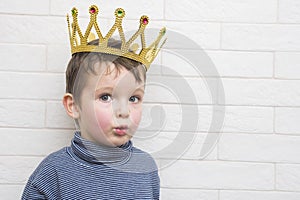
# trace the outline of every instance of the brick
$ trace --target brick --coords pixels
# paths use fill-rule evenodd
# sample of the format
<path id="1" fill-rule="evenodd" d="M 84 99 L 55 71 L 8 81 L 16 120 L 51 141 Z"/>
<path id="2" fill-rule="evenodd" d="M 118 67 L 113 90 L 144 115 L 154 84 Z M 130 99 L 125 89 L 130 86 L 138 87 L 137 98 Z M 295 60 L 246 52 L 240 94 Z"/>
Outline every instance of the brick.
<path id="1" fill-rule="evenodd" d="M 222 79 L 222 84 L 224 88 L 224 92 L 226 101 L 226 104 L 241 105 L 252 105 L 275 106 L 300 106 L 300 82 L 297 80 L 266 80 L 262 79 L 258 80 L 252 79 L 226 79 Z"/>
<path id="2" fill-rule="evenodd" d="M 30 14 L 45 15 L 49 14 L 49 0 L 29 0 L 25 2 L 26 1 L 10 0 L 1 0 L 0 5 L 0 12 L 2 13 L 21 14 Z"/>
<path id="3" fill-rule="evenodd" d="M 256 22 L 261 23 L 276 22 L 276 12 L 277 2 L 274 0 L 268 0 L 264 1 L 254 0 L 239 1 L 231 0 L 224 2 L 221 0 L 211 0 L 199 1 L 185 0 L 175 3 L 170 0 L 166 0 L 166 20 L 195 20 L 210 21 L 233 22 Z"/>
<path id="4" fill-rule="evenodd" d="M 226 76 L 224 77 L 249 77 L 258 78 L 267 77 L 271 78 L 273 75 L 273 54 L 268 52 L 249 52 L 227 51 L 206 51 L 207 55 L 209 56 L 215 67 L 220 77 Z"/>
<path id="5" fill-rule="evenodd" d="M 163 1 L 159 1 L 151 2 L 144 0 L 141 1 L 135 0 L 129 2 L 125 2 L 121 0 L 113 0 L 108 3 L 104 1 L 99 1 L 95 4 L 95 1 L 90 0 L 82 2 L 78 1 L 79 2 L 71 2 L 60 0 L 51 0 L 51 14 L 58 15 L 64 15 L 69 12 L 74 6 L 78 9 L 81 15 L 85 16 L 89 16 L 88 10 L 89 6 L 93 4 L 97 5 L 100 11 L 99 16 L 103 17 L 110 18 L 114 17 L 114 13 L 115 9 L 119 7 L 123 8 L 126 12 L 126 19 L 139 19 L 140 16 L 144 15 L 148 15 L 152 19 L 163 19 L 163 7 L 164 9 Z"/>
<path id="6" fill-rule="evenodd" d="M 300 191 L 300 165 L 298 164 L 277 164 L 276 167 L 276 188 L 277 190 L 290 191 Z"/>
<path id="7" fill-rule="evenodd" d="M 0 183 L 3 184 L 17 184 L 26 183 L 29 177 L 34 170 L 41 161 L 43 157 L 32 157 L 12 156 L 0 156 L 0 168 L 2 173 L 0 175 Z"/>
<path id="8" fill-rule="evenodd" d="M 46 127 L 51 128 L 67 128 L 74 129 L 75 127 L 75 121 L 69 117 L 66 113 L 65 109 L 62 103 L 62 101 L 48 101 L 47 104 L 46 124 Z"/>
<path id="9" fill-rule="evenodd" d="M 46 67 L 46 47 L 41 45 L 25 45 L 5 44 L 1 44 L 0 47 L 0 52 L 1 62 L 0 69 L 3 70 L 14 71 L 12 70 L 19 71 L 45 71 Z"/>
<path id="10" fill-rule="evenodd" d="M 225 109 L 225 119 L 223 129 L 224 132 L 232 132 L 253 133 L 273 133 L 273 109 L 271 108 L 266 107 L 234 106 L 226 106 Z"/>
<path id="11" fill-rule="evenodd" d="M 59 99 L 60 101 L 64 94 L 65 82 L 63 74 L 32 73 L 10 72 L 0 72 L 0 79 L 4 84 L 0 84 L 0 92 L 1 90 L 0 98 L 7 98 L 38 99 L 43 99 L 56 100 Z"/>
<path id="12" fill-rule="evenodd" d="M 280 78 L 300 79 L 300 53 L 298 52 L 276 52 L 275 55 L 275 77 Z"/>
<path id="13" fill-rule="evenodd" d="M 272 134 L 268 135 L 250 134 L 227 134 L 222 134 L 219 143 L 219 158 L 223 160 L 243 161 L 266 162 L 275 162 L 296 163 L 300 163 L 299 153 L 300 149 L 300 139 L 298 136 L 294 136 L 276 135 Z"/>
<path id="14" fill-rule="evenodd" d="M 274 186 L 274 166 L 271 164 L 251 163 L 247 163 L 211 161 L 189 161 L 179 160 L 172 165 L 166 168 L 161 171 L 161 179 L 163 187 L 181 188 L 185 188 L 218 189 L 220 188 L 225 189 L 244 189 L 267 190 L 272 190 Z"/>
<path id="15" fill-rule="evenodd" d="M 273 103 L 270 98 L 272 93 L 272 89 L 270 82 L 271 81 L 259 80 L 235 79 L 223 79 L 222 82 L 223 88 L 224 86 L 223 91 L 225 95 L 226 104 L 237 105 L 250 105 L 272 105 Z M 222 89 L 221 87 L 220 90 Z"/>
<path id="16" fill-rule="evenodd" d="M 216 124 L 213 124 L 212 121 L 213 109 L 215 109 L 215 123 L 217 118 L 219 123 L 223 122 L 223 124 L 218 124 L 219 127 L 222 127 L 222 131 L 227 132 L 245 132 L 252 133 L 250 132 L 263 133 L 273 133 L 273 108 L 268 108 L 233 106 L 225 106 L 225 114 L 223 114 L 222 107 L 214 106 L 197 106 L 197 107 L 190 105 L 163 105 L 165 116 L 169 116 L 166 118 L 161 118 L 164 122 L 163 130 L 168 131 L 177 131 L 181 129 L 181 131 L 195 131 L 195 130 L 207 132 L 208 131 L 212 132 L 218 130 Z M 181 127 L 183 123 L 185 126 L 190 121 L 198 117 L 198 128 L 196 128 L 191 125 L 186 127 Z M 198 115 L 194 117 L 195 113 L 195 109 L 198 109 Z M 183 116 L 182 110 L 186 113 Z"/>
<path id="17" fill-rule="evenodd" d="M 300 134 L 300 126 L 298 122 L 300 117 L 300 108 L 287 108 L 281 107 L 283 108 L 275 108 L 275 131 L 276 133 L 291 134 Z"/>
<path id="18" fill-rule="evenodd" d="M 31 155 L 38 156 L 45 156 L 66 146 L 69 146 L 71 140 L 73 136 L 73 130 L 63 130 L 55 129 L 51 130 L 47 129 L 27 129 L 5 128 L 0 128 L 0 136 L 6 141 L 0 147 L 0 155 L 11 156 L 27 156 Z"/>
<path id="19" fill-rule="evenodd" d="M 1 198 L 5 199 L 6 200 L 10 200 L 21 199 L 21 197 L 23 190 L 24 186 L 22 185 L 0 185 L 0 194 Z"/>
<path id="20" fill-rule="evenodd" d="M 168 30 L 167 35 L 168 39 L 164 47 L 164 48 L 169 49 L 193 49 L 197 50 L 206 49 L 220 49 L 220 26 L 218 23 L 198 22 L 188 22 L 168 21 L 167 26 L 166 24 Z"/>
<path id="21" fill-rule="evenodd" d="M 258 51 L 262 50 L 267 51 L 300 51 L 300 38 L 298 37 L 300 33 L 300 25 L 275 24 L 223 24 L 222 29 L 222 43 L 221 45 L 223 49 L 246 50 L 254 50 Z"/>
<path id="22" fill-rule="evenodd" d="M 190 104 L 211 104 L 217 102 L 218 82 L 220 80 L 214 79 L 206 78 L 196 78 L 180 76 L 177 77 L 157 76 L 156 77 L 152 76 L 153 77 L 148 77 L 146 85 L 145 102 L 169 103 Z M 211 96 L 213 93 L 213 97 Z"/>
<path id="23" fill-rule="evenodd" d="M 47 70 L 51 72 L 56 72 L 65 73 L 68 63 L 71 58 L 70 46 L 68 45 L 62 45 L 56 44 L 58 45 L 48 45 L 47 48 Z"/>
<path id="24" fill-rule="evenodd" d="M 2 14 L 0 20 L 0 26 L 2 27 L 0 30 L 0 34 L 6 36 L 0 38 L 0 42 L 3 43 L 40 44 L 68 44 L 69 39 L 68 38 L 67 25 L 65 15 L 64 17 L 46 16 L 35 16 L 31 15 L 31 16 L 22 15 L 16 16 L 18 15 L 6 15 Z"/>
<path id="25" fill-rule="evenodd" d="M 163 131 L 186 131 L 188 132 L 201 131 L 205 132 L 209 130 L 211 123 L 212 115 L 213 111 L 211 106 L 204 106 L 182 105 L 172 105 L 164 104 L 163 106 L 164 114 L 161 119 L 163 121 L 163 125 L 165 125 L 160 129 Z M 199 110 L 197 111 L 197 113 L 195 109 Z M 197 120 L 199 121 L 194 121 Z"/>
<path id="26" fill-rule="evenodd" d="M 221 133 L 193 133 L 194 135 L 194 139 L 191 145 L 192 146 L 189 146 L 186 152 L 182 155 L 181 159 L 185 159 L 210 160 L 216 160 L 218 155 L 217 154 L 217 140 L 208 140 L 207 138 L 209 134 L 216 134 L 220 137 L 221 137 Z M 209 145 L 205 147 L 204 148 L 204 144 Z M 207 147 L 211 147 L 208 149 L 203 149 Z M 202 155 L 202 153 L 206 153 L 206 155 Z"/>
<path id="27" fill-rule="evenodd" d="M 162 188 L 161 191 L 161 199 L 166 200 L 174 200 L 191 199 L 212 200 L 218 200 L 218 191 L 214 190 L 208 190 L 190 189 L 180 189 Z"/>
<path id="28" fill-rule="evenodd" d="M 45 113 L 45 102 L 35 101 L 13 100 L 0 100 L 0 116 L 1 120 L 0 122 L 0 126 L 9 127 L 44 127 Z"/>
<path id="29" fill-rule="evenodd" d="M 210 147 L 212 147 L 208 153 L 207 157 L 200 156 L 201 151 L 207 135 L 206 133 L 199 133 L 177 132 L 169 132 L 157 131 L 155 132 L 143 132 L 142 135 L 139 133 L 135 134 L 133 139 L 135 146 L 139 147 L 149 153 L 157 159 L 166 158 L 172 160 L 184 159 L 197 160 L 201 159 L 208 160 L 217 160 L 217 149 L 215 145 L 217 141 Z M 168 149 L 175 144 L 176 150 L 169 151 Z"/>
<path id="30" fill-rule="evenodd" d="M 216 67 L 209 56 L 208 56 L 206 51 L 202 50 L 196 50 L 176 49 L 170 49 L 163 52 L 163 57 L 162 61 L 163 65 L 162 70 L 163 75 L 170 76 L 178 76 L 191 77 L 195 77 L 203 79 L 202 77 L 219 77 Z"/>
<path id="31" fill-rule="evenodd" d="M 300 198 L 300 194 L 299 193 L 274 191 L 235 191 L 221 190 L 220 193 L 220 200 L 241 200 L 239 199 L 248 200 L 280 200 L 284 199 L 293 200 L 297 200 Z"/>
<path id="32" fill-rule="evenodd" d="M 162 69 L 163 75 L 184 76 L 197 76 L 202 75 L 197 71 L 201 69 L 202 63 L 208 63 L 209 61 L 204 51 L 200 50 L 190 50 L 192 54 L 193 52 L 195 56 L 191 56 L 190 58 L 185 57 L 184 53 L 183 55 L 177 54 L 183 51 L 185 52 L 190 51 L 188 50 L 177 50 L 175 51 L 171 50 L 167 50 L 162 52 L 162 62 L 163 66 Z M 206 60 L 201 63 L 195 63 L 193 66 L 192 62 L 197 62 L 195 58 L 197 56 L 198 56 L 205 59 L 206 57 Z M 195 67 L 195 64 L 199 64 L 197 65 Z"/>
<path id="33" fill-rule="evenodd" d="M 279 22 L 286 23 L 299 23 L 300 21 L 300 15 L 299 11 L 300 7 L 300 2 L 296 0 L 279 0 L 278 3 L 278 18 Z"/>
<path id="34" fill-rule="evenodd" d="M 170 118 L 166 118 L 166 113 L 168 113 L 168 112 L 165 105 L 161 104 L 162 105 L 157 106 L 153 112 L 153 113 L 150 114 L 157 116 L 156 118 L 152 117 L 150 118 L 154 118 L 151 121 L 152 124 L 154 120 L 154 123 L 159 125 L 159 127 L 157 127 L 157 130 L 161 130 L 165 128 L 168 120 Z M 181 120 L 176 118 L 178 117 L 173 117 L 177 119 L 177 121 L 175 121 L 174 120 L 173 125 L 176 123 L 180 123 L 179 120 Z M 177 112 L 180 112 L 178 108 Z M 161 123 L 159 123 L 155 121 L 159 121 Z M 148 117 L 148 121 L 150 121 L 149 118 L 149 117 Z M 149 116 L 149 114 L 147 114 L 148 116 Z M 178 128 L 178 126 L 175 127 Z M 171 110 L 170 112 L 172 112 Z M 170 121 L 172 121 L 171 119 Z M 157 113 L 154 113 L 155 112 Z M 144 114 L 145 116 L 145 113 Z"/>
<path id="35" fill-rule="evenodd" d="M 300 82 L 296 80 L 295 81 L 291 81 L 285 80 L 287 81 L 282 81 L 278 80 L 277 82 L 276 80 L 273 86 L 275 88 L 273 89 L 274 95 L 274 99 L 271 100 L 274 100 L 274 105 L 285 106 L 296 106 L 300 105 L 299 101 L 300 99 Z"/>
<path id="36" fill-rule="evenodd" d="M 161 105 L 159 104 L 154 104 L 144 103 L 143 107 L 143 111 L 142 118 L 140 123 L 136 134 L 140 134 L 140 137 L 143 137 L 144 131 L 156 131 L 160 130 L 163 125 L 163 121 L 161 120 L 163 109 Z"/>
<path id="37" fill-rule="evenodd" d="M 220 79 L 208 78 L 202 78 L 196 77 L 198 78 L 185 78 L 185 80 L 190 87 L 191 91 L 192 89 L 192 94 L 188 95 L 187 96 L 189 97 L 184 97 L 179 96 L 180 100 L 179 103 L 203 104 L 216 104 L 218 100 L 218 95 L 217 93 L 219 88 L 218 87 L 221 80 Z M 193 95 L 196 100 L 197 101 L 191 99 L 192 95 Z"/>

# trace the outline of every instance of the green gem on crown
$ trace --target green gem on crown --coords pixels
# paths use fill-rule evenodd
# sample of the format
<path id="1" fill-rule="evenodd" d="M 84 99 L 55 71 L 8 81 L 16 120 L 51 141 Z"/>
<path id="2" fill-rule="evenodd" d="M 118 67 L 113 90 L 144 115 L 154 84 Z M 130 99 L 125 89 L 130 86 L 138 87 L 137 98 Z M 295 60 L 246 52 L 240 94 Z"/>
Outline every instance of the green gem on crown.
<path id="1" fill-rule="evenodd" d="M 120 18 L 123 14 L 123 11 L 119 10 L 117 13 L 117 14 Z"/>
<path id="2" fill-rule="evenodd" d="M 166 32 L 166 28 L 163 28 L 162 30 L 162 34 L 163 36 Z"/>
<path id="3" fill-rule="evenodd" d="M 71 10 L 72 14 L 72 15 L 76 15 L 77 13 L 75 8 L 74 8 Z"/>

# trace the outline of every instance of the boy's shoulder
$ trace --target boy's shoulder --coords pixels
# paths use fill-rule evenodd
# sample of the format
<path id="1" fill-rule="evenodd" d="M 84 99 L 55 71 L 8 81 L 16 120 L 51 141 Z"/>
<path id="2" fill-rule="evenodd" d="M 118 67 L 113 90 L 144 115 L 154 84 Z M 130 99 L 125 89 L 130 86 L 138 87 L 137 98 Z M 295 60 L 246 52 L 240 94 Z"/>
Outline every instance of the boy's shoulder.
<path id="1" fill-rule="evenodd" d="M 69 158 L 68 157 L 67 151 L 67 147 L 64 147 L 61 149 L 51 153 L 43 159 L 41 163 L 39 164 L 44 165 L 51 165 L 53 166 L 60 165 L 60 164 L 65 162 L 65 159 Z"/>
<path id="2" fill-rule="evenodd" d="M 51 173 L 51 172 L 55 171 L 57 166 L 60 166 L 64 164 L 68 158 L 66 148 L 68 147 L 65 147 L 57 151 L 53 152 L 44 158 L 40 163 L 32 175 L 33 177 L 35 174 L 39 174 L 44 173 L 43 171 Z"/>

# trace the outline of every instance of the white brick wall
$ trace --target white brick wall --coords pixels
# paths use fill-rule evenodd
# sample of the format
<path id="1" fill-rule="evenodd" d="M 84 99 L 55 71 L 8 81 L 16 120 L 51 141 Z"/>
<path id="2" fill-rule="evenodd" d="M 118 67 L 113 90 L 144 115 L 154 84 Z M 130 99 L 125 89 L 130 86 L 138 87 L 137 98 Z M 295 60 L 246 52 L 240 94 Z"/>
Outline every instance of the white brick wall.
<path id="1" fill-rule="evenodd" d="M 65 15 L 74 6 L 79 7 L 82 23 L 87 24 L 87 9 L 92 3 L 101 6 L 102 26 L 106 30 L 111 26 L 113 13 L 116 7 L 124 7 L 128 20 L 124 24 L 126 30 L 136 27 L 140 15 L 148 14 L 151 20 L 149 27 L 160 27 L 165 25 L 169 30 L 175 31 L 195 41 L 203 50 L 185 45 L 187 41 L 181 40 L 167 44 L 168 51 L 163 51 L 155 63 L 165 65 L 150 69 L 148 81 L 153 83 L 163 80 L 171 89 L 181 87 L 178 82 L 181 78 L 167 70 L 164 66 L 171 67 L 184 78 L 191 88 L 197 101 L 196 103 L 187 96 L 182 97 L 182 106 L 171 92 L 151 84 L 147 89 L 144 118 L 134 143 L 150 152 L 154 152 L 164 148 L 174 141 L 182 123 L 182 108 L 189 114 L 193 114 L 193 109 L 198 108 L 199 125 L 195 132 L 189 126 L 183 130 L 185 135 L 194 137 L 194 141 L 181 158 L 169 154 L 163 155 L 157 160 L 160 167 L 171 160 L 178 159 L 171 165 L 160 170 L 162 199 L 167 200 L 197 199 L 202 200 L 300 200 L 300 30 L 300 2 L 296 0 L 204 0 L 200 1 L 184 0 L 179 1 L 169 0 L 154 1 L 138 0 L 124 1 L 118 0 L 102 1 L 29 0 L 25 1 L 9 0 L 0 0 L 0 136 L 2 140 L 0 147 L 0 199 L 18 199 L 29 176 L 41 160 L 51 152 L 69 144 L 73 133 L 74 122 L 65 115 L 61 101 L 65 86 L 64 73 L 70 55 Z M 200 151 L 212 121 L 212 104 L 220 110 L 224 103 L 226 110 L 221 137 L 217 145 L 204 160 L 200 159 Z M 172 54 L 172 49 L 179 48 L 184 52 L 204 59 L 208 55 L 220 76 L 201 77 L 189 65 L 189 61 Z M 221 78 L 224 89 L 225 102 L 222 101 L 222 86 L 213 82 Z M 156 132 L 160 133 L 145 141 L 138 139 Z M 207 86 L 206 80 L 213 83 L 211 91 Z M 192 120 L 193 115 L 187 115 L 185 119 Z M 218 98 L 212 100 L 212 94 Z"/>

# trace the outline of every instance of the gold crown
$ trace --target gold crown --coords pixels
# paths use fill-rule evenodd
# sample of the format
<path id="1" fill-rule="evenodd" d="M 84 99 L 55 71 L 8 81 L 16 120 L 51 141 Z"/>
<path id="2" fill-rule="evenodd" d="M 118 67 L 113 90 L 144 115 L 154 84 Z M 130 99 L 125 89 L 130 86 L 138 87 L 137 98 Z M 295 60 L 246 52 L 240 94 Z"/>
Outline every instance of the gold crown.
<path id="1" fill-rule="evenodd" d="M 114 24 L 107 34 L 103 37 L 97 22 L 97 15 L 99 11 L 97 6 L 93 5 L 89 9 L 90 17 L 90 21 L 84 34 L 82 32 L 79 26 L 77 17 L 78 15 L 78 11 L 75 7 L 72 10 L 73 23 L 70 25 L 69 17 L 67 14 L 67 20 L 68 24 L 69 34 L 71 49 L 72 54 L 79 52 L 99 52 L 104 53 L 111 54 L 124 57 L 140 62 L 146 66 L 146 69 L 148 69 L 166 40 L 166 39 L 160 42 L 166 31 L 166 29 L 164 26 L 160 31 L 158 36 L 149 47 L 146 46 L 144 30 L 149 22 L 149 18 L 144 15 L 140 18 L 140 24 L 139 29 L 134 33 L 130 39 L 126 41 L 122 26 L 122 20 L 125 15 L 125 11 L 121 8 L 117 8 L 115 11 L 115 22 Z M 120 49 L 107 46 L 109 40 L 117 28 L 121 41 L 121 47 Z M 87 43 L 96 38 L 91 31 L 94 26 L 95 30 L 99 40 L 99 45 L 90 45 Z M 140 46 L 136 43 L 132 43 L 140 36 L 142 48 L 138 53 L 137 51 Z"/>

